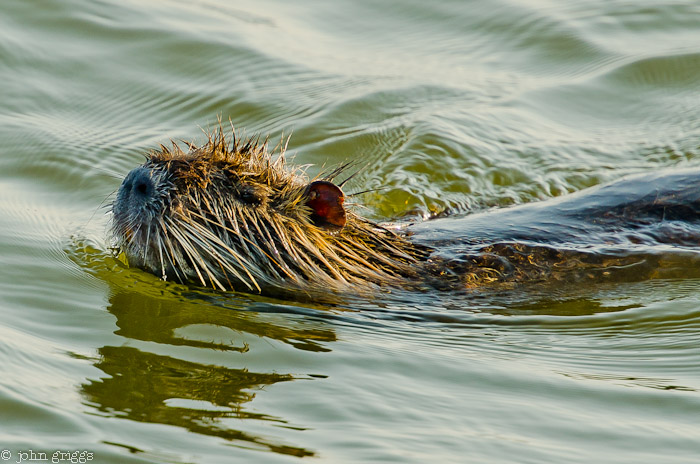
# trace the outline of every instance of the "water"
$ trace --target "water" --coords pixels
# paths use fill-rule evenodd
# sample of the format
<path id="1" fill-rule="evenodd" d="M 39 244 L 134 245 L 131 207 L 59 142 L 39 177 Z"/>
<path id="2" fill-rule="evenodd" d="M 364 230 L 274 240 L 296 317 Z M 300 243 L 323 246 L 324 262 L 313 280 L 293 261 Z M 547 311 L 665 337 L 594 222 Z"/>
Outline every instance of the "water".
<path id="1" fill-rule="evenodd" d="M 335 305 L 301 304 L 242 294 L 221 294 L 167 283 L 122 265 L 110 256 L 105 208 L 124 175 L 141 161 L 143 152 L 171 139 L 197 139 L 222 116 L 250 134 L 269 134 L 274 142 L 291 133 L 290 150 L 314 175 L 321 167 L 355 159 L 366 168 L 347 190 L 389 187 L 362 197 L 364 215 L 380 220 L 403 215 L 424 216 L 445 210 L 462 213 L 496 205 L 525 203 L 573 192 L 633 173 L 700 166 L 700 6 L 694 1 L 585 1 L 289 2 L 159 1 L 150 2 L 5 0 L 0 10 L 0 312 L 0 446 L 16 463 L 26 452 L 85 451 L 99 463 L 299 462 L 301 456 L 324 462 L 691 463 L 700 455 L 700 280 L 689 278 L 550 290 L 530 300 L 499 295 L 391 294 L 373 299 L 348 298 Z"/>

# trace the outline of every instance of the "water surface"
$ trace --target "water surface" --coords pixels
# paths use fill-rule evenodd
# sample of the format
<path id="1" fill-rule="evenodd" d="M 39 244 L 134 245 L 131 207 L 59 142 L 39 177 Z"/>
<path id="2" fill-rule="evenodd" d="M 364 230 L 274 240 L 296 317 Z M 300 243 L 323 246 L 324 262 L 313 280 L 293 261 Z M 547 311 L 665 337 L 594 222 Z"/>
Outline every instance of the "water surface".
<path id="1" fill-rule="evenodd" d="M 700 166 L 700 5 L 694 1 L 581 1 L 293 2 L 156 1 L 4 0 L 0 17 L 0 300 L 0 449 L 9 449 L 16 463 L 20 451 L 89 450 L 99 463 L 344 462 L 690 463 L 700 454 L 700 280 L 684 278 L 556 289 L 525 295 L 386 294 L 373 299 L 343 298 L 333 305 L 298 303 L 242 294 L 224 294 L 167 283 L 125 266 L 110 256 L 106 208 L 125 174 L 142 161 L 144 152 L 170 140 L 203 140 L 202 128 L 216 127 L 218 115 L 249 134 L 269 134 L 273 144 L 292 133 L 290 152 L 313 173 L 350 159 L 365 167 L 346 190 L 386 189 L 361 196 L 362 213 L 376 220 L 468 212 L 560 196 L 631 174 Z"/>

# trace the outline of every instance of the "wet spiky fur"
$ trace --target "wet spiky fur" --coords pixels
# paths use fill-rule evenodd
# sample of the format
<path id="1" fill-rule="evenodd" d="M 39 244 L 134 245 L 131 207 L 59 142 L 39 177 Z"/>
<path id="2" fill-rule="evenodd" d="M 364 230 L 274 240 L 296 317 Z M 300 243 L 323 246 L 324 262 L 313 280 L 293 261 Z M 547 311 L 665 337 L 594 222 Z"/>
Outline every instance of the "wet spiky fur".
<path id="1" fill-rule="evenodd" d="M 260 292 L 272 289 L 305 290 L 341 289 L 350 284 L 391 284 L 417 275 L 416 265 L 426 257 L 426 250 L 383 228 L 348 211 L 346 226 L 339 231 L 332 232 L 313 223 L 310 208 L 306 205 L 308 180 L 302 171 L 287 168 L 284 155 L 285 147 L 269 153 L 266 143 L 255 139 L 239 140 L 233 132 L 230 142 L 221 128 L 208 136 L 207 142 L 198 148 L 191 144 L 185 152 L 176 143 L 170 148 L 163 146 L 149 154 L 139 174 L 153 179 L 153 191 L 146 194 L 147 200 L 133 207 L 121 189 L 113 206 L 113 234 L 118 247 L 132 264 L 161 276 L 182 282 L 193 281 L 223 290 L 238 289 Z M 332 172 L 326 179 L 331 180 L 341 169 Z"/>

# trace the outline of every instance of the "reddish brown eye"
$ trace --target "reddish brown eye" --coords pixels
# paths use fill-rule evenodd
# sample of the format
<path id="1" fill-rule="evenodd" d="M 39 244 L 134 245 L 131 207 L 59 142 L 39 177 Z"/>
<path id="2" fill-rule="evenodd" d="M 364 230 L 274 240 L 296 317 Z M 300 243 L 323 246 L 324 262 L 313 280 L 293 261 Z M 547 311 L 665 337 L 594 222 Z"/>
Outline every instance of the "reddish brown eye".
<path id="1" fill-rule="evenodd" d="M 312 210 L 311 218 L 316 225 L 330 230 L 337 231 L 344 227 L 346 223 L 346 213 L 343 205 L 344 201 L 344 195 L 341 189 L 333 183 L 326 181 L 315 181 L 308 186 L 307 195 L 308 197 L 307 204 Z"/>

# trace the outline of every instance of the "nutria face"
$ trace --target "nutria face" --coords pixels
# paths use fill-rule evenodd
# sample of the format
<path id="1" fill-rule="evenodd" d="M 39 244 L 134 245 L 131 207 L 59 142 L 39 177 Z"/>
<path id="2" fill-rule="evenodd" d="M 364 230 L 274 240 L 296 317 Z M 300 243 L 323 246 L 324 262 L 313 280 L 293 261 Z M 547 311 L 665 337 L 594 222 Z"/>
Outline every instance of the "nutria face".
<path id="1" fill-rule="evenodd" d="M 402 238 L 346 210 L 342 190 L 331 181 L 341 171 L 337 170 L 326 178 L 309 182 L 301 171 L 286 169 L 283 150 L 276 157 L 255 141 L 227 141 L 220 130 L 203 146 L 184 152 L 176 146 L 170 149 L 164 147 L 149 154 L 145 163 L 131 171 L 123 181 L 113 205 L 112 232 L 117 245 L 131 264 L 164 278 L 185 282 L 191 281 L 225 290 L 236 289 L 259 292 L 268 289 L 332 290 L 359 283 L 383 284 L 415 274 L 414 264 L 426 253 Z"/>

